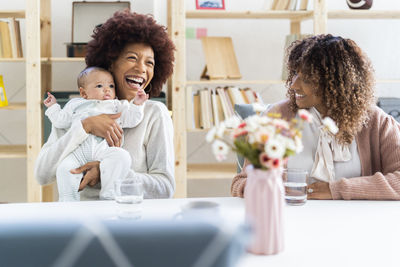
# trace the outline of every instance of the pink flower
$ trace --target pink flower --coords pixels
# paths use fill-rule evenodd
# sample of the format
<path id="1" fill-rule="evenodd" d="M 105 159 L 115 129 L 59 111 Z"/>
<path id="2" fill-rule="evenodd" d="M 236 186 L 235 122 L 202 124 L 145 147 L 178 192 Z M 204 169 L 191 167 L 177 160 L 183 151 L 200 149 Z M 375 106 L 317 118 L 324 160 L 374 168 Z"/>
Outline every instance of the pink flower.
<path id="1" fill-rule="evenodd" d="M 267 167 L 267 168 L 270 167 L 269 163 L 270 159 L 265 152 L 262 152 L 259 156 L 259 160 L 261 165 Z"/>
<path id="2" fill-rule="evenodd" d="M 239 124 L 237 128 L 244 128 L 246 126 L 246 122 L 241 122 L 243 123 Z"/>
<path id="3" fill-rule="evenodd" d="M 244 129 L 235 129 L 235 131 L 233 133 L 233 138 L 238 138 L 236 137 L 247 135 L 248 133 L 248 131 Z"/>
<path id="4" fill-rule="evenodd" d="M 274 168 L 279 168 L 281 166 L 282 160 L 281 160 L 277 158 L 275 159 L 271 159 L 268 163 L 269 167 Z"/>
<path id="5" fill-rule="evenodd" d="M 301 119 L 310 123 L 312 122 L 312 117 L 311 113 L 304 109 L 300 109 L 298 112 L 299 116 Z"/>

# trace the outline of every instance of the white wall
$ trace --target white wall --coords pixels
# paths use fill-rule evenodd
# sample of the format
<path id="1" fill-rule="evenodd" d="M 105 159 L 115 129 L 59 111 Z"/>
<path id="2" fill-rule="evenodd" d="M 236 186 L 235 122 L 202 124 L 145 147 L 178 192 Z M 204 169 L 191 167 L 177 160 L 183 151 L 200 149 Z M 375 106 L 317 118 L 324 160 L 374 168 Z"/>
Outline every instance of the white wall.
<path id="1" fill-rule="evenodd" d="M 280 79 L 285 36 L 289 31 L 289 21 L 285 20 L 187 20 L 187 27 L 207 27 L 209 36 L 228 36 L 232 37 L 240 69 L 244 79 Z M 400 79 L 400 52 L 397 48 L 400 43 L 400 20 L 328 20 L 328 32 L 350 38 L 356 41 L 369 56 L 375 66 L 377 79 Z M 0 159 L 0 201 L 18 202 L 26 200 L 25 169 L 25 160 Z M 52 0 L 52 48 L 54 56 L 62 57 L 66 55 L 65 43 L 70 42 L 71 34 L 72 0 Z M 24 144 L 26 136 L 25 131 L 25 111 L 0 111 L 0 144 Z M 12 102 L 25 102 L 25 68 L 23 63 L 0 63 L 0 73 L 3 75 L 8 97 Z M 53 68 L 53 89 L 57 91 L 75 90 L 75 77 L 84 66 L 84 63 L 54 63 Z M 191 80 L 198 80 L 205 63 L 200 42 L 200 40 L 187 40 L 187 78 Z M 203 145 L 204 134 L 191 132 L 188 136 L 188 147 L 189 162 L 214 162 L 208 145 Z M 156 20 L 166 25 L 166 0 L 131 0 L 131 9 L 143 13 L 154 13 Z M 285 91 L 282 85 L 266 85 L 255 87 L 262 95 L 266 102 L 273 102 L 284 98 Z M 262 8 L 265 0 L 226 0 L 226 10 L 258 10 Z M 399 83 L 389 84 L 377 84 L 377 96 L 393 96 L 400 97 Z M 400 0 L 374 0 L 373 9 L 400 9 Z M 25 9 L 25 0 L 0 0 L 1 9 Z M 328 0 L 328 9 L 348 9 L 345 0 Z M 312 21 L 302 22 L 302 33 L 312 33 Z M 195 0 L 187 0 L 187 9 L 195 9 Z M 24 23 L 22 19 L 22 31 L 24 35 Z M 310 10 L 314 1 L 310 0 Z M 230 156 L 231 161 L 235 160 Z"/>

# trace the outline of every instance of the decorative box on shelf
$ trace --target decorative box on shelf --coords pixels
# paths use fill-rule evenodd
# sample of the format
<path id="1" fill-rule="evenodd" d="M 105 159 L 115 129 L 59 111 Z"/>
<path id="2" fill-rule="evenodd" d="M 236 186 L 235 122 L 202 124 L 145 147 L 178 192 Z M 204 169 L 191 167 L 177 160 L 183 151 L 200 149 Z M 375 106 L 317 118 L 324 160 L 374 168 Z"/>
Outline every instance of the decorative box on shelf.
<path id="1" fill-rule="evenodd" d="M 86 53 L 87 44 L 93 33 L 93 29 L 103 23 L 117 11 L 126 9 L 130 9 L 130 3 L 129 1 L 89 2 L 84 1 L 80 2 L 72 2 L 72 27 L 71 42 L 66 44 L 67 48 L 67 57 L 85 57 Z"/>

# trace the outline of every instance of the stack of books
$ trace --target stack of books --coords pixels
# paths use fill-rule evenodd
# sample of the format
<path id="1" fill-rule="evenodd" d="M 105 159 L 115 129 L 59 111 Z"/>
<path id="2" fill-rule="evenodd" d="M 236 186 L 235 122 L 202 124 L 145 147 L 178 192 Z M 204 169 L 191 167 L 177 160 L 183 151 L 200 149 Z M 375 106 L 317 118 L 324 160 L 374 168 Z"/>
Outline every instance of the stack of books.
<path id="1" fill-rule="evenodd" d="M 22 44 L 21 40 L 20 25 L 19 21 L 14 18 L 4 19 L 0 20 L 0 58 L 19 58 L 23 57 Z"/>
<path id="2" fill-rule="evenodd" d="M 259 103 L 263 104 L 263 100 L 259 94 L 250 88 L 240 88 L 232 86 L 230 87 L 226 87 L 206 88 L 194 91 L 192 87 L 187 87 L 186 94 L 186 121 L 188 130 L 199 129 L 209 129 L 213 126 L 216 125 L 235 114 L 234 109 L 234 104 L 244 104 Z"/>

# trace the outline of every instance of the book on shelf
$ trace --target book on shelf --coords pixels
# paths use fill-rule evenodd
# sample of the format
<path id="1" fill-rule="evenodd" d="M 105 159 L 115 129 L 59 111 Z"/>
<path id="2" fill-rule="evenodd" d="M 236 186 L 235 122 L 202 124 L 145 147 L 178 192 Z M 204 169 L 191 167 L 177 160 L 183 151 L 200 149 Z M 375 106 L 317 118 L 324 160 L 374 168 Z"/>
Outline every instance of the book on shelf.
<path id="1" fill-rule="evenodd" d="M 9 28 L 8 23 L 9 22 L 4 21 L 0 21 L 0 32 L 2 44 L 2 54 L 3 58 L 11 58 L 13 57 L 11 41 L 11 37 Z"/>
<path id="2" fill-rule="evenodd" d="M 308 0 L 272 0 L 270 7 L 271 10 L 287 10 L 291 11 L 302 10 L 307 10 L 308 2 Z"/>
<path id="3" fill-rule="evenodd" d="M 299 8 L 299 10 L 307 10 L 308 4 L 308 0 L 301 0 Z"/>
<path id="4" fill-rule="evenodd" d="M 200 123 L 200 95 L 198 92 L 193 94 L 193 110 L 194 128 L 199 129 L 201 128 Z"/>
<path id="5" fill-rule="evenodd" d="M 196 128 L 195 126 L 194 109 L 194 97 L 193 93 L 192 88 L 191 86 L 187 86 L 186 91 L 186 101 L 185 105 L 186 115 L 186 126 L 188 130 L 190 130 Z"/>

